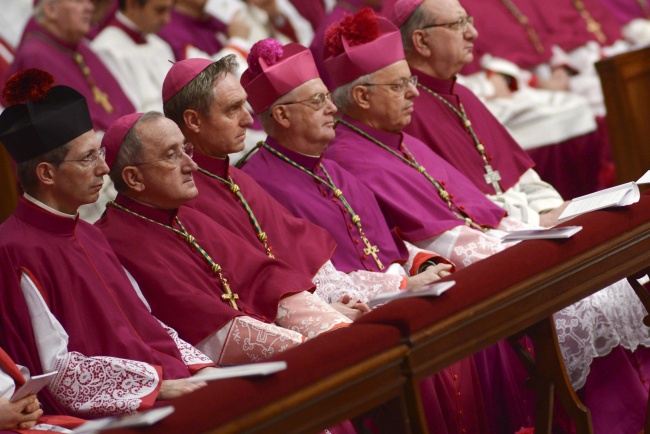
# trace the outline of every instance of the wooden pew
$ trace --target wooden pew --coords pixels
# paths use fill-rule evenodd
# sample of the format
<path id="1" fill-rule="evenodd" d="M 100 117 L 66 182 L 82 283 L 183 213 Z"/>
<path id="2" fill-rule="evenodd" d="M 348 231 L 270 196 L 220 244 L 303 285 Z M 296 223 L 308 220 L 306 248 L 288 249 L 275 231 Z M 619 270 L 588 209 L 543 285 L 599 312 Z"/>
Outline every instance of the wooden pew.
<path id="1" fill-rule="evenodd" d="M 650 266 L 650 194 L 643 194 L 640 202 L 629 207 L 596 212 L 578 217 L 569 223 L 581 225 L 585 228 L 571 239 L 559 241 L 530 241 L 521 243 L 456 273 L 453 278 L 458 284 L 438 299 L 407 299 L 395 301 L 366 315 L 350 327 L 321 336 L 275 358 L 289 362 L 289 370 L 268 378 L 223 380 L 172 402 L 177 409 L 169 418 L 148 429 L 115 431 L 121 433 L 193 433 L 197 432 L 236 433 L 315 432 L 378 407 L 385 418 L 377 425 L 390 433 L 427 433 L 417 388 L 418 381 L 502 339 L 525 332 L 535 335 L 537 359 L 544 359 L 537 368 L 541 401 L 536 427 L 538 433 L 549 432 L 551 389 L 558 388 L 566 406 L 578 422 L 578 433 L 591 433 L 588 414 L 570 389 L 554 339 L 551 314 L 618 280 L 641 272 Z"/>
<path id="2" fill-rule="evenodd" d="M 573 392 L 565 373 L 555 334 L 551 314 L 617 281 L 647 268 L 650 264 L 650 196 L 644 193 L 640 202 L 629 207 L 596 212 L 575 218 L 569 223 L 583 226 L 583 230 L 570 239 L 558 241 L 529 241 L 523 242 L 454 274 L 451 278 L 458 284 L 437 299 L 406 299 L 393 302 L 362 317 L 357 323 L 384 324 L 399 328 L 411 347 L 407 361 L 411 389 L 424 378 L 498 341 L 525 331 L 535 340 L 537 358 L 544 360 L 537 365 L 538 403 L 535 428 L 538 434 L 550 432 L 552 389 L 556 388 L 564 406 L 577 424 L 580 433 L 591 433 L 590 416 Z M 426 432 L 426 427 L 419 427 L 419 432 Z M 417 420 L 417 415 L 411 415 L 412 420 Z"/>
<path id="3" fill-rule="evenodd" d="M 596 62 L 596 68 L 600 77 L 607 111 L 607 121 L 618 183 L 635 181 L 650 168 L 650 103 L 650 47 L 622 54 Z"/>
<path id="4" fill-rule="evenodd" d="M 277 356 L 272 360 L 287 360 L 288 370 L 267 377 L 232 379 L 215 381 L 185 397 L 171 401 L 176 411 L 160 423 L 148 428 L 110 431 L 117 433 L 136 433 L 187 434 L 207 432 L 212 433 L 303 433 L 318 432 L 376 408 L 381 410 L 377 415 L 377 425 L 386 433 L 410 433 L 410 429 L 403 395 L 405 379 L 400 372 L 408 348 L 402 343 L 400 333 L 391 326 L 367 325 L 354 325 L 325 334 Z"/>

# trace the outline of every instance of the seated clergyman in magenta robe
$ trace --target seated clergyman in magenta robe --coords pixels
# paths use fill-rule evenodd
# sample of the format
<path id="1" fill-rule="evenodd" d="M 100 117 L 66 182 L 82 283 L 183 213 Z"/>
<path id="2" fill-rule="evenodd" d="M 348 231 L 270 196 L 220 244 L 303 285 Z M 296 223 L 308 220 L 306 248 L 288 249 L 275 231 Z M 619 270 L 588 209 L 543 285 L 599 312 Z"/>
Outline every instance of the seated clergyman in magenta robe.
<path id="1" fill-rule="evenodd" d="M 228 27 L 222 22 L 215 18 L 207 14 L 201 19 L 193 18 L 174 9 L 171 12 L 171 20 L 157 34 L 170 45 L 174 53 L 176 59 L 180 60 L 192 57 L 192 48 L 200 50 L 204 53 L 209 56 L 215 55 L 225 47 L 222 41 L 218 38 L 219 34 L 225 35 Z"/>
<path id="2" fill-rule="evenodd" d="M 18 48 L 13 62 L 8 71 L 8 76 L 25 69 L 35 68 L 51 72 L 57 79 L 57 83 L 67 85 L 77 90 L 86 98 L 93 122 L 94 129 L 102 131 L 107 129 L 110 124 L 121 116 L 131 113 L 135 110 L 134 106 L 111 73 L 100 59 L 90 48 L 84 39 L 75 44 L 67 43 L 58 39 L 38 24 L 34 24 L 32 30 L 24 35 L 24 40 Z M 97 97 L 96 91 L 101 92 L 105 95 Z M 84 72 L 84 68 L 88 68 L 88 76 Z"/>
<path id="3" fill-rule="evenodd" d="M 218 363 L 238 363 L 265 358 L 328 330 L 347 325 L 352 322 L 310 293 L 315 289 L 310 276 L 267 254 L 197 210 L 178 205 L 196 197 L 197 189 L 191 179 L 198 166 L 186 155 L 172 168 L 164 161 L 155 166 L 147 166 L 148 172 L 169 175 L 169 170 L 173 170 L 180 187 L 170 184 L 162 192 L 153 187 L 146 187 L 142 196 L 128 185 L 120 186 L 120 178 L 127 169 L 140 166 L 131 162 L 121 171 L 122 158 L 127 158 L 121 148 L 127 134 L 142 136 L 142 148 L 156 156 L 166 144 L 163 140 L 182 143 L 183 137 L 175 123 L 158 113 L 127 115 L 107 131 L 102 143 L 109 149 L 107 159 L 113 170 L 111 175 L 120 194 L 96 224 L 105 234 L 125 268 L 133 275 L 155 315 L 178 330 L 180 336 L 204 351 Z M 152 132 L 162 128 L 165 138 L 152 137 Z M 175 190 L 187 191 L 182 201 Z"/>
<path id="4" fill-rule="evenodd" d="M 10 79 L 2 96 L 12 103 L 0 116 L 0 139 L 18 165 L 18 175 L 26 191 L 13 215 L 0 226 L 0 288 L 2 292 L 0 345 L 15 360 L 20 360 L 33 376 L 58 370 L 41 399 L 47 412 L 53 414 L 72 414 L 92 417 L 133 413 L 151 407 L 169 385 L 165 380 L 185 379 L 198 370 L 215 364 L 197 350 L 178 338 L 173 330 L 163 328 L 141 302 L 123 268 L 100 231 L 80 219 L 75 213 L 79 206 L 97 199 L 107 167 L 103 162 L 86 103 L 81 93 L 67 86 L 51 86 L 55 79 L 43 71 L 31 70 Z M 34 172 L 27 173 L 30 164 L 55 166 L 41 159 L 57 159 L 52 152 L 63 152 L 51 183 L 41 182 Z M 83 152 L 87 160 L 74 159 Z"/>

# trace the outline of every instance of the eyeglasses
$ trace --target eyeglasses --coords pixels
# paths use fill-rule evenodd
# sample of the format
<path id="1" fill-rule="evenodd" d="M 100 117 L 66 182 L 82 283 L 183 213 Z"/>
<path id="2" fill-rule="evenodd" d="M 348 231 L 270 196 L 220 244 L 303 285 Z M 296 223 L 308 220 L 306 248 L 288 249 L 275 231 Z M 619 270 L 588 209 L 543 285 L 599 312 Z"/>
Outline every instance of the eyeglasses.
<path id="1" fill-rule="evenodd" d="M 411 75 L 413 76 L 400 78 L 397 82 L 393 83 L 365 83 L 361 85 L 366 86 L 391 86 L 391 90 L 395 91 L 397 93 L 404 93 L 406 90 L 409 83 L 415 87 L 418 82 L 418 77 L 415 75 Z"/>
<path id="2" fill-rule="evenodd" d="M 180 148 L 176 150 L 171 154 L 165 157 L 150 161 L 134 164 L 131 166 L 140 166 L 157 162 L 162 161 L 166 161 L 175 167 L 177 167 L 181 159 L 183 154 L 185 154 L 191 158 L 193 157 L 193 145 L 190 143 L 186 143 Z"/>
<path id="3" fill-rule="evenodd" d="M 324 107 L 327 101 L 332 101 L 331 93 L 319 93 L 305 100 L 290 102 L 286 102 L 277 105 L 281 105 L 302 104 L 307 105 L 317 111 Z"/>
<path id="4" fill-rule="evenodd" d="M 105 159 L 106 151 L 105 147 L 101 147 L 96 154 L 95 154 L 79 159 L 64 160 L 60 163 L 65 163 L 74 162 L 79 163 L 82 167 L 87 168 L 96 168 L 98 164 L 99 158 Z"/>
<path id="5" fill-rule="evenodd" d="M 430 28 L 440 27 L 444 27 L 454 31 L 459 31 L 466 32 L 468 25 L 474 25 L 474 17 L 470 16 L 465 16 L 458 19 L 457 21 L 453 22 L 444 23 L 427 25 L 419 29 L 424 30 Z"/>

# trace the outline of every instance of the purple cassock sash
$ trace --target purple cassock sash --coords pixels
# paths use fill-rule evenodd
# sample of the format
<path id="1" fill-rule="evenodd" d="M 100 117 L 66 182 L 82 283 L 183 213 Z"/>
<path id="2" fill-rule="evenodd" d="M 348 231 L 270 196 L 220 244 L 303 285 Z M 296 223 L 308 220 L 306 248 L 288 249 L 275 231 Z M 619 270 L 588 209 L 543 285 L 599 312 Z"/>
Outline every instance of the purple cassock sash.
<path id="1" fill-rule="evenodd" d="M 217 53 L 223 48 L 223 44 L 217 37 L 218 34 L 227 35 L 227 26 L 222 22 L 215 18 L 210 16 L 203 19 L 198 19 L 190 17 L 172 9 L 170 22 L 165 25 L 157 34 L 171 46 L 177 61 L 179 61 L 187 58 L 187 48 L 191 46 L 195 47 L 211 56 Z"/>
<path id="2" fill-rule="evenodd" d="M 56 78 L 56 84 L 67 85 L 78 91 L 86 98 L 95 130 L 106 130 L 114 121 L 123 116 L 134 112 L 135 108 L 122 89 L 117 81 L 99 58 L 90 48 L 85 40 L 76 45 L 67 44 L 59 39 L 34 22 L 31 30 L 25 34 L 15 56 L 14 61 L 7 72 L 8 76 L 25 69 L 32 68 L 37 68 L 51 73 Z M 96 100 L 92 88 L 92 82 L 99 90 L 107 95 L 111 110 Z M 83 65 L 78 64 L 75 58 L 78 53 L 83 59 Z M 82 70 L 84 65 L 89 69 L 89 77 L 85 76 Z"/>
<path id="3" fill-rule="evenodd" d="M 482 57 L 487 54 L 510 61 L 522 68 L 527 69 L 549 62 L 552 55 L 551 40 L 535 8 L 526 1 L 512 1 L 517 7 L 518 13 L 513 13 L 502 0 L 465 0 L 461 3 L 469 15 L 475 18 L 475 27 L 480 35 L 474 42 L 474 59 L 462 69 L 461 74 L 469 74 L 482 70 L 480 63 Z M 520 22 L 525 18 L 526 24 Z"/>
<path id="4" fill-rule="evenodd" d="M 175 210 L 163 210 L 138 203 L 118 194 L 117 204 L 149 219 L 145 219 L 111 206 L 96 224 L 104 233 L 124 266 L 136 279 L 155 316 L 178 331 L 180 337 L 192 344 L 197 344 L 218 330 L 235 317 L 245 315 L 270 323 L 275 320 L 279 301 L 284 296 L 315 288 L 310 278 L 280 260 L 271 258 L 199 211 L 185 207 Z M 188 243 L 184 237 L 150 220 L 179 229 L 176 216 L 205 252 L 219 265 L 233 293 L 239 295 L 238 311 L 221 297 L 224 293 L 222 282 L 200 251 Z"/>
<path id="5" fill-rule="evenodd" d="M 232 179 L 251 209 L 253 214 L 261 229 L 267 235 L 267 243 L 275 257 L 290 264 L 299 271 L 313 278 L 324 264 L 331 258 L 336 246 L 334 240 L 326 230 L 304 219 L 295 217 L 247 174 L 237 168 L 230 166 L 228 159 L 223 160 L 206 156 L 195 152 L 194 159 L 200 168 L 210 173 L 198 172 L 193 176 L 200 194 L 186 205 L 190 208 L 194 208 L 211 217 L 232 232 L 245 239 L 253 246 L 266 253 L 264 245 L 258 237 L 258 233 L 242 203 L 232 192 L 229 185 L 213 177 L 215 175 L 225 180 Z"/>
<path id="6" fill-rule="evenodd" d="M 352 173 L 374 192 L 389 227 L 396 227 L 401 236 L 408 241 L 414 242 L 427 239 L 465 223 L 451 212 L 447 204 L 440 198 L 438 190 L 424 175 L 392 154 L 343 124 L 339 124 L 336 129 L 336 136 L 325 153 L 325 158 L 333 160 Z M 343 119 L 406 158 L 408 154 L 401 145 L 404 144 L 418 163 L 424 167 L 429 175 L 439 182 L 448 193 L 455 206 L 470 217 L 473 222 L 487 228 L 495 228 L 506 212 L 490 201 L 464 176 L 431 150 L 419 140 L 407 134 L 396 134 L 378 130 L 344 116 Z"/>
<path id="7" fill-rule="evenodd" d="M 261 148 L 245 165 L 243 170 L 250 175 L 268 192 L 295 215 L 313 222 L 326 229 L 335 238 L 337 246 L 331 261 L 337 269 L 346 273 L 359 270 L 379 271 L 378 265 L 372 256 L 364 252 L 365 246 L 350 214 L 340 198 L 336 198 L 331 188 L 316 180 L 308 174 L 284 161 L 265 148 Z M 379 250 L 378 256 L 382 264 L 387 267 L 393 262 L 404 263 L 408 258 L 408 252 L 395 232 L 390 230 L 383 217 L 372 192 L 351 175 L 334 162 L 319 158 L 306 156 L 292 151 L 281 145 L 273 138 L 267 137 L 266 143 L 323 180 L 328 180 L 321 167 L 322 164 L 337 188 L 341 190 L 344 197 L 361 220 L 362 228 L 370 244 L 378 246 Z"/>
<path id="8" fill-rule="evenodd" d="M 420 140 L 463 174 L 479 189 L 485 194 L 495 194 L 494 187 L 485 181 L 485 165 L 469 132 L 464 126 L 462 120 L 450 107 L 423 88 L 419 88 L 420 95 L 415 101 L 415 107 L 410 124 L 403 130 Z M 415 69 L 410 70 L 417 76 L 420 84 L 437 93 L 458 110 L 462 104 L 473 129 L 479 140 L 484 146 L 487 159 L 494 170 L 499 172 L 501 179 L 499 183 L 504 192 L 517 183 L 524 172 L 535 165 L 508 132 L 488 110 L 482 102 L 468 89 L 452 80 L 442 80 L 433 78 Z"/>
<path id="9" fill-rule="evenodd" d="M 551 39 L 551 44 L 556 45 L 568 52 L 585 44 L 590 41 L 597 41 L 603 46 L 610 45 L 622 38 L 619 21 L 607 10 L 600 0 L 582 0 L 585 9 L 598 25 L 605 37 L 605 41 L 599 41 L 595 33 L 588 31 L 588 23 L 571 1 L 565 0 L 549 0 L 542 2 L 535 0 L 518 0 L 527 2 L 538 11 L 538 15 L 542 21 L 546 31 Z"/>

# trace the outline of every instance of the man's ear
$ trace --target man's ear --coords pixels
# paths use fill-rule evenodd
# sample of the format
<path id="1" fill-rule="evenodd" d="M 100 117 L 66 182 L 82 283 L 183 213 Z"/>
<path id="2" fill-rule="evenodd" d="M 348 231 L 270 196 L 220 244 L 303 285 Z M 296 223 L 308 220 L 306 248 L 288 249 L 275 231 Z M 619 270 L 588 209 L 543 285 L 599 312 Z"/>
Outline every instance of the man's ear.
<path id="1" fill-rule="evenodd" d="M 183 122 L 186 128 L 190 131 L 196 134 L 200 131 L 201 120 L 199 114 L 196 110 L 187 109 L 183 113 Z"/>
<path id="2" fill-rule="evenodd" d="M 413 50 L 420 55 L 424 57 L 429 57 L 431 54 L 431 50 L 429 47 L 429 41 L 427 41 L 427 30 L 416 29 L 411 35 L 411 41 L 413 46 Z"/>
<path id="3" fill-rule="evenodd" d="M 129 189 L 136 192 L 140 192 L 144 191 L 145 187 L 143 180 L 142 173 L 138 167 L 134 166 L 128 166 L 123 169 L 122 174 L 122 178 L 125 183 Z"/>
<path id="4" fill-rule="evenodd" d="M 37 165 L 36 169 L 36 176 L 40 183 L 47 185 L 52 185 L 55 183 L 56 173 L 56 169 L 54 165 L 46 162 L 42 162 Z"/>
<path id="5" fill-rule="evenodd" d="M 281 104 L 280 104 L 273 107 L 271 111 L 271 115 L 278 124 L 284 128 L 289 128 L 291 124 L 290 116 L 286 106 Z"/>
<path id="6" fill-rule="evenodd" d="M 363 109 L 368 109 L 370 106 L 370 99 L 371 89 L 367 86 L 358 85 L 352 89 L 352 97 L 355 102 L 357 106 Z"/>

